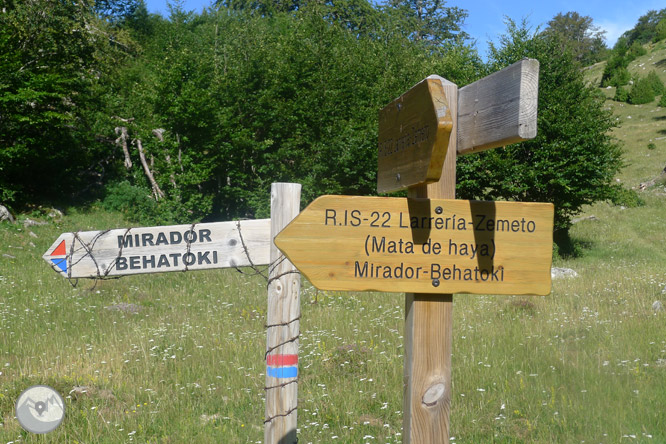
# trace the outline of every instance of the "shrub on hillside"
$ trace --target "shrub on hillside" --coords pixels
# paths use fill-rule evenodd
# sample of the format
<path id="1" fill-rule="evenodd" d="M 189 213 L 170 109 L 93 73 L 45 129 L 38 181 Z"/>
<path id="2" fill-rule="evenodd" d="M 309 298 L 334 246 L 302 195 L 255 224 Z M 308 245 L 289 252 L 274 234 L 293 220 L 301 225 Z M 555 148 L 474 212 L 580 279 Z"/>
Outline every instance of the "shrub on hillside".
<path id="1" fill-rule="evenodd" d="M 616 90 L 613 100 L 620 102 L 628 102 L 629 97 L 628 90 L 622 86 L 618 86 Z"/>
<path id="2" fill-rule="evenodd" d="M 491 45 L 489 56 L 491 69 L 496 70 L 527 57 L 536 58 L 540 63 L 540 75 L 537 123 L 538 131 L 536 139 L 499 149 L 489 150 L 476 155 L 459 157 L 457 167 L 457 193 L 461 198 L 485 200 L 511 200 L 527 202 L 552 202 L 555 207 L 555 227 L 560 233 L 561 238 L 566 239 L 571 220 L 584 206 L 598 201 L 611 200 L 615 202 L 632 200 L 633 191 L 624 189 L 613 180 L 622 166 L 622 150 L 617 140 L 613 138 L 610 130 L 615 126 L 615 120 L 595 88 L 586 85 L 581 71 L 571 54 L 557 50 L 557 43 L 538 34 L 531 36 L 528 30 L 510 21 L 508 35 L 501 37 L 501 47 Z"/>
<path id="3" fill-rule="evenodd" d="M 607 62 L 606 66 L 602 75 L 601 84 L 602 87 L 613 86 L 617 87 L 628 84 L 631 78 L 630 74 L 627 68 L 629 62 L 622 56 L 615 54 Z"/>
<path id="4" fill-rule="evenodd" d="M 655 36 L 653 40 L 655 43 L 661 40 L 666 39 L 666 19 L 661 19 L 657 25 L 655 31 Z"/>
<path id="5" fill-rule="evenodd" d="M 634 83 L 629 93 L 629 103 L 636 105 L 650 103 L 655 99 L 656 95 L 652 86 L 646 78 L 641 78 L 639 77 L 634 80 Z"/>
<path id="6" fill-rule="evenodd" d="M 646 80 L 654 92 L 655 95 L 662 95 L 664 92 L 664 85 L 660 78 L 654 70 L 653 70 L 647 75 Z"/>
<path id="7" fill-rule="evenodd" d="M 632 61 L 639 57 L 644 55 L 647 54 L 647 50 L 637 41 L 634 41 L 632 45 L 630 47 L 628 51 L 628 56 Z"/>

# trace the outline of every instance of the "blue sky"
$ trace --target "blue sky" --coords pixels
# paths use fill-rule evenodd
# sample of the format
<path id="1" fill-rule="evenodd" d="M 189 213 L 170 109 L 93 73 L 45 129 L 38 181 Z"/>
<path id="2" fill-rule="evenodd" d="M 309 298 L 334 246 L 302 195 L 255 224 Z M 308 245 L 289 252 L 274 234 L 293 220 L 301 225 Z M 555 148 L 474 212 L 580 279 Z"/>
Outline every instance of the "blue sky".
<path id="1" fill-rule="evenodd" d="M 607 44 L 612 47 L 621 34 L 634 26 L 639 18 L 650 10 L 661 10 L 666 6 L 662 0 L 598 0 L 517 0 L 513 1 L 485 0 L 473 1 L 448 1 L 447 6 L 456 6 L 468 11 L 469 15 L 463 29 L 476 40 L 478 50 L 483 57 L 486 53 L 488 40 L 494 41 L 505 31 L 504 20 L 505 15 L 518 22 L 525 17 L 533 28 L 539 26 L 544 27 L 547 22 L 559 13 L 574 11 L 582 15 L 591 17 L 595 25 L 606 31 Z M 211 4 L 211 0 L 175 0 L 182 3 L 183 10 L 199 12 Z M 168 16 L 167 0 L 146 0 L 149 11 Z"/>

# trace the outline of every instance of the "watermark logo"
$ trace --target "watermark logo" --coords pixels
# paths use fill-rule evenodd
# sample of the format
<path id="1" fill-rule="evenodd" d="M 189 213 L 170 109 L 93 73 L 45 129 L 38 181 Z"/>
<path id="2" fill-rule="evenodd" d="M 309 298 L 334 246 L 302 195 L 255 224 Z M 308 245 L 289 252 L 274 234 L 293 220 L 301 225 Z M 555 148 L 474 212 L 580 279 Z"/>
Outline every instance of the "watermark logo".
<path id="1" fill-rule="evenodd" d="M 29 388 L 22 392 L 16 403 L 15 409 L 16 417 L 21 425 L 26 431 L 39 434 L 49 433 L 58 427 L 64 418 L 65 412 L 65 408 L 63 399 L 58 392 L 49 386 L 41 385 L 36 385 Z"/>

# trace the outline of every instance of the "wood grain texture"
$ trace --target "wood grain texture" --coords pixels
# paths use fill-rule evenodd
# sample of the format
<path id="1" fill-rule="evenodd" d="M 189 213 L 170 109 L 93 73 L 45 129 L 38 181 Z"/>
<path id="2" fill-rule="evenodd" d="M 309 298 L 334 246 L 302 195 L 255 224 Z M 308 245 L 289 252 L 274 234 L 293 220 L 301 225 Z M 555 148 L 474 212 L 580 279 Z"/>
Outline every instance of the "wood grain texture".
<path id="1" fill-rule="evenodd" d="M 451 385 L 452 323 L 453 291 L 440 294 L 405 293 L 405 348 L 403 400 L 403 443 L 408 444 L 440 444 L 449 443 Z M 456 178 L 456 145 L 457 119 L 454 119 L 449 147 L 439 182 L 425 186 L 417 187 L 409 190 L 409 197 L 435 199 L 454 199 Z M 457 85 L 447 81 L 445 85 L 445 90 L 452 103 L 452 114 L 456 117 Z"/>
<path id="2" fill-rule="evenodd" d="M 385 107 L 379 113 L 377 190 L 381 193 L 405 189 L 410 186 L 439 180 L 444 159 L 446 155 L 452 122 L 452 118 L 442 82 L 446 80 L 434 75 L 425 79 Z"/>
<path id="3" fill-rule="evenodd" d="M 458 96 L 457 129 L 457 154 L 466 154 L 507 145 L 534 138 L 537 132 L 537 118 L 539 62 L 533 59 L 525 59 L 460 89 Z"/>
<path id="4" fill-rule="evenodd" d="M 316 287 L 325 290 L 439 293 L 512 294 L 548 294 L 551 286 L 553 204 L 505 202 L 486 202 L 440 199 L 417 199 L 351 196 L 322 196 L 313 202 L 275 238 L 275 243 Z M 414 221 L 420 226 L 411 228 Z M 489 223 L 495 231 L 488 231 Z"/>
<path id="5" fill-rule="evenodd" d="M 266 356 L 298 356 L 299 339 L 300 329 L 299 325 L 300 313 L 300 274 L 290 261 L 285 258 L 277 247 L 271 241 L 268 295 L 267 328 L 267 349 Z M 290 377 L 272 376 L 266 371 L 266 419 L 264 425 L 264 444 L 297 444 L 297 396 L 298 392 L 297 373 Z M 299 212 L 300 204 L 301 185 L 290 183 L 273 183 L 271 190 L 271 238 L 275 237 Z"/>
<path id="6" fill-rule="evenodd" d="M 52 268 L 67 278 L 97 278 L 137 274 L 238 267 L 253 265 L 265 265 L 269 264 L 270 240 L 270 219 L 238 221 L 152 227 L 125 228 L 100 231 L 90 231 L 62 234 L 47 251 L 43 257 Z"/>

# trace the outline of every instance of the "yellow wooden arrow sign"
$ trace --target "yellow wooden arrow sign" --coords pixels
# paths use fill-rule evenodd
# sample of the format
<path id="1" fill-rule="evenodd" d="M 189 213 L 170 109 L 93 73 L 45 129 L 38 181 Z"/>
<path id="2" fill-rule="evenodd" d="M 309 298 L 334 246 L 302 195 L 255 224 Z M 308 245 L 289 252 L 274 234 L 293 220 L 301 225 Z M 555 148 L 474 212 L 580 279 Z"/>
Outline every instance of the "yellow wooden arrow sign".
<path id="1" fill-rule="evenodd" d="M 552 260 L 553 205 L 542 203 L 486 202 L 457 200 L 340 196 L 321 196 L 300 213 L 275 239 L 275 244 L 287 257 L 317 288 L 327 290 L 438 293 L 513 294 L 549 294 L 551 287 L 550 271 Z"/>
<path id="2" fill-rule="evenodd" d="M 403 189 L 413 185 L 440 180 L 443 162 L 447 152 L 449 136 L 452 130 L 452 118 L 442 84 L 448 81 L 438 76 L 429 76 L 380 111 L 379 116 L 378 165 L 377 188 L 379 192 L 388 192 Z"/>

